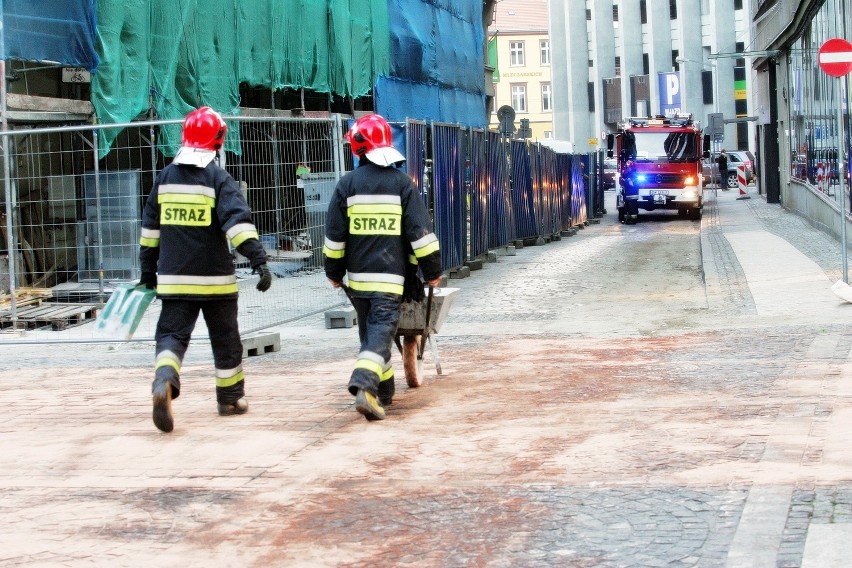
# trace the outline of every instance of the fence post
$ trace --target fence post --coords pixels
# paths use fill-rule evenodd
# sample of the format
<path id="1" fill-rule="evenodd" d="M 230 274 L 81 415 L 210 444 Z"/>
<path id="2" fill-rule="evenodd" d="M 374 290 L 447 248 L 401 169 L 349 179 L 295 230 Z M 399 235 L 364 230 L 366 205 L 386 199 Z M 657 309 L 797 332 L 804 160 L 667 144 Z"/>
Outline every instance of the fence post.
<path id="1" fill-rule="evenodd" d="M 10 288 L 10 305 L 12 329 L 17 329 L 16 281 L 17 277 L 16 269 L 17 255 L 17 241 L 15 235 L 15 222 L 16 210 L 15 197 L 11 178 L 10 159 L 10 137 L 7 132 L 5 114 L 5 98 L 4 98 L 2 111 L 3 115 L 3 164 L 6 204 L 6 242 L 8 257 Z"/>

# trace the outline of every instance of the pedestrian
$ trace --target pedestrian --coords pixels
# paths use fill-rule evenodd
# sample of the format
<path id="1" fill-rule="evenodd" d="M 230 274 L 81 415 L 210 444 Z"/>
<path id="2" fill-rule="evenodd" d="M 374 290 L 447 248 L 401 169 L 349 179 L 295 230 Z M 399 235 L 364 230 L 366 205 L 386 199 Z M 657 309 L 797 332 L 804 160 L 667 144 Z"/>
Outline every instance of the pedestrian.
<path id="1" fill-rule="evenodd" d="M 171 402 L 180 395 L 180 369 L 200 311 L 203 315 L 208 328 L 215 366 L 215 387 L 219 416 L 243 414 L 249 410 L 244 391 L 244 377 L 241 365 L 243 351 L 238 326 L 238 289 L 231 246 L 248 259 L 253 270 L 261 275 L 256 289 L 263 292 L 270 288 L 272 277 L 266 263 L 267 257 L 251 218 L 251 211 L 236 182 L 216 161 L 218 151 L 222 148 L 228 127 L 219 114 L 207 106 L 188 113 L 183 123 L 182 144 L 173 161 L 159 173 L 144 207 L 140 243 L 141 283 L 155 289 L 162 305 L 155 333 L 155 377 L 152 385 L 154 425 L 163 432 L 172 432 L 174 425 Z"/>
<path id="2" fill-rule="evenodd" d="M 723 147 L 720 152 L 717 158 L 719 182 L 719 184 L 723 184 L 723 190 L 728 190 L 727 181 L 728 161 L 726 151 Z"/>
<path id="3" fill-rule="evenodd" d="M 356 311 L 361 349 L 347 388 L 355 398 L 355 408 L 369 420 L 385 419 L 385 406 L 391 405 L 394 392 L 394 370 L 390 363 L 391 347 L 399 322 L 401 301 L 419 268 L 429 286 L 437 286 L 442 278 L 439 244 L 424 203 L 410 177 L 395 167 L 406 159 L 393 147 L 390 125 L 379 114 L 369 114 L 358 119 L 346 135 L 359 167 L 340 178 L 329 205 L 323 250 L 325 273 L 333 288 L 344 286 Z"/>

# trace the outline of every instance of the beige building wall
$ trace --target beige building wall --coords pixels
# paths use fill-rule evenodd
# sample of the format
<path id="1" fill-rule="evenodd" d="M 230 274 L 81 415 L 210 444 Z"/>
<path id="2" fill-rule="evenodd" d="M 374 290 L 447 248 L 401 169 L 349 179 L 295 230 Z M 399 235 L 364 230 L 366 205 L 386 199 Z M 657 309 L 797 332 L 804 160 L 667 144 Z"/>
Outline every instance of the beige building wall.
<path id="1" fill-rule="evenodd" d="M 494 19 L 488 31 L 489 37 L 497 43 L 497 80 L 494 84 L 495 96 L 493 108 L 490 118 L 490 129 L 498 129 L 499 121 L 496 112 L 501 106 L 512 106 L 515 111 L 515 128 L 520 129 L 522 119 L 529 120 L 530 134 L 528 138 L 535 141 L 553 138 L 553 97 L 552 93 L 548 12 L 546 0 L 504 0 L 496 4 Z"/>

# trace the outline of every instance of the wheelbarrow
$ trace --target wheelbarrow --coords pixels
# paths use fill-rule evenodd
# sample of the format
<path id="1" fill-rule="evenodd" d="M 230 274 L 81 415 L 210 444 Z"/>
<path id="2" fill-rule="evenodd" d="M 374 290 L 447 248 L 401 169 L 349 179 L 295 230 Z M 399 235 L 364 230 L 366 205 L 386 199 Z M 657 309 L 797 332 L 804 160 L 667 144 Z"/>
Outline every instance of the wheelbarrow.
<path id="1" fill-rule="evenodd" d="M 440 288 L 428 287 L 424 300 L 417 302 L 405 302 L 401 304 L 400 320 L 394 340 L 402 356 L 407 383 L 411 387 L 416 387 L 421 385 L 423 357 L 426 342 L 429 342 L 438 375 L 442 374 L 439 356 L 433 335 L 439 331 L 459 290 L 458 288 Z M 351 291 L 344 283 L 340 285 L 353 305 Z"/>
<path id="2" fill-rule="evenodd" d="M 406 379 L 410 387 L 420 386 L 422 375 L 423 358 L 427 341 L 430 347 L 437 374 L 442 375 L 441 364 L 434 337 L 447 317 L 450 308 L 458 293 L 459 288 L 438 288 L 428 287 L 424 300 L 417 302 L 402 302 L 401 307 L 400 319 L 395 338 L 395 342 L 403 358 Z"/>

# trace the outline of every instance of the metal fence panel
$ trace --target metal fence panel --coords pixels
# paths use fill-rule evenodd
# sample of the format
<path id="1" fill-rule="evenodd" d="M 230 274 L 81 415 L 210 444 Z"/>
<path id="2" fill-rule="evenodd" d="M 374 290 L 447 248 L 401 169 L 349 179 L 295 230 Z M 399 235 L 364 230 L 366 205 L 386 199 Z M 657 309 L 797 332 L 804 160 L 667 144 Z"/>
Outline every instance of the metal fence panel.
<path id="1" fill-rule="evenodd" d="M 4 319 L 27 330 L 52 324 L 52 328 L 73 327 L 92 319 L 117 284 L 139 279 L 138 243 L 142 209 L 157 172 L 170 161 L 157 150 L 158 130 L 174 120 L 114 126 L 78 126 L 44 129 L 18 129 L 4 133 L 4 148 L 9 148 L 9 176 L 3 176 L 7 209 L 13 212 L 11 236 L 3 230 L 2 248 L 16 250 L 14 287 L 21 292 L 20 307 L 16 297 Z M 255 223 L 269 255 L 269 266 L 277 277 L 270 291 L 262 295 L 253 288 L 258 276 L 252 275 L 245 259 L 237 255 L 237 273 L 240 284 L 240 330 L 246 334 L 340 304 L 340 296 L 325 283 L 321 254 L 326 210 L 332 192 L 344 166 L 340 121 L 334 119 L 254 118 L 242 117 L 231 120 L 240 126 L 242 148 L 241 155 L 224 154 L 224 166 L 240 184 L 253 211 Z M 97 137 L 108 129 L 120 129 L 110 152 L 100 160 L 96 159 Z M 136 337 L 149 340 L 153 335 L 158 301 L 144 318 Z M 84 338 L 91 335 L 92 326 L 80 326 L 62 337 Z M 33 304 L 39 304 L 43 313 L 29 317 Z"/>
<path id="2" fill-rule="evenodd" d="M 489 131 L 487 135 L 488 142 L 487 147 L 487 190 L 490 194 L 489 201 L 488 229 L 489 241 L 489 247 L 494 248 L 506 245 L 516 238 L 509 180 L 509 157 L 506 147 L 504 137 L 497 132 Z"/>
<path id="3" fill-rule="evenodd" d="M 434 202 L 435 230 L 439 240 L 441 249 L 442 269 L 446 271 L 460 267 L 464 260 L 464 232 L 465 222 L 463 196 L 462 169 L 460 162 L 460 130 L 457 126 L 434 124 L 432 128 L 432 150 L 434 169 Z"/>
<path id="4" fill-rule="evenodd" d="M 517 238 L 522 239 L 530 238 L 538 235 L 535 213 L 536 201 L 533 193 L 531 163 L 531 159 L 526 142 L 515 140 L 510 143 L 511 151 L 512 206 L 515 223 L 515 233 Z"/>
<path id="5" fill-rule="evenodd" d="M 474 129 L 470 130 L 466 176 L 466 180 L 469 215 L 468 219 L 470 240 L 469 249 L 469 259 L 485 254 L 489 248 L 489 228 L 491 208 L 489 202 L 493 195 L 488 190 L 488 173 L 487 138 L 485 130 Z"/>

